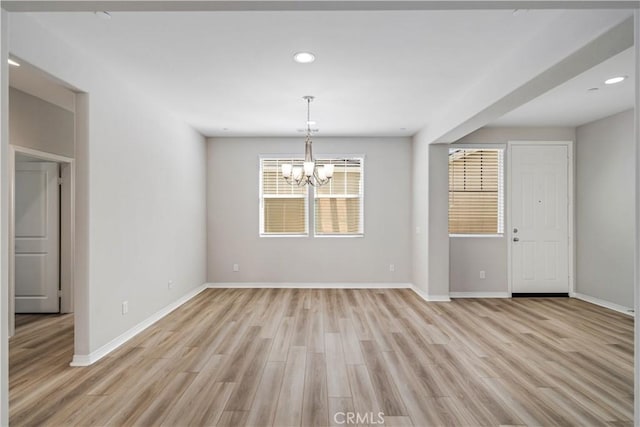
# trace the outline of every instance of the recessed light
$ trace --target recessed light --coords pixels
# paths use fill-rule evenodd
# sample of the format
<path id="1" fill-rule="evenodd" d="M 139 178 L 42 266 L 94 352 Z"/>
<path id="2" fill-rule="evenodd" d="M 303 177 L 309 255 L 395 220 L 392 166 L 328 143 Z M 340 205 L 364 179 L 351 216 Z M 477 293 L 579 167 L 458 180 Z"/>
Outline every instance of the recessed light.
<path id="1" fill-rule="evenodd" d="M 21 64 L 16 61 L 10 58 L 8 60 L 8 64 L 14 66 L 19 67 L 20 65 Z"/>
<path id="2" fill-rule="evenodd" d="M 619 83 L 623 81 L 628 77 L 626 76 L 617 76 L 615 77 L 614 77 L 607 79 L 604 83 L 608 85 Z"/>
<path id="3" fill-rule="evenodd" d="M 598 91 L 600 89 L 597 87 L 592 87 L 586 90 L 590 92 Z"/>
<path id="4" fill-rule="evenodd" d="M 315 56 L 313 53 L 309 52 L 297 52 L 299 53 L 295 53 L 293 57 L 295 62 L 302 63 L 311 63 L 315 61 Z"/>

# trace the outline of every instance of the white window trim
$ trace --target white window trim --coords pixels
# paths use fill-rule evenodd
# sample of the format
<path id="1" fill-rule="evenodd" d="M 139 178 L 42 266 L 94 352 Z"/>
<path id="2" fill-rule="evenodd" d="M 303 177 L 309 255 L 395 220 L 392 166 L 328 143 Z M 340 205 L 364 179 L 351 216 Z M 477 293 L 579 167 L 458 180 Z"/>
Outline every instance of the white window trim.
<path id="1" fill-rule="evenodd" d="M 348 198 L 360 197 L 360 232 L 355 234 L 320 234 L 315 232 L 315 202 L 316 196 L 315 191 L 315 187 L 311 186 L 307 191 L 305 196 L 307 203 L 305 203 L 305 233 L 265 233 L 263 228 L 264 226 L 264 206 L 263 202 L 265 198 L 276 197 L 271 195 L 263 196 L 263 183 L 262 160 L 281 160 L 286 159 L 303 160 L 305 155 L 297 154 L 283 153 L 281 154 L 262 154 L 258 156 L 259 182 L 258 194 L 259 214 L 259 218 L 258 231 L 259 237 L 272 238 L 305 238 L 309 237 L 316 238 L 363 238 L 365 229 L 364 200 L 365 170 L 366 155 L 362 154 L 316 154 L 314 157 L 321 160 L 335 160 L 356 159 L 360 161 L 361 167 L 361 194 L 357 196 L 345 196 Z M 330 196 L 322 195 L 318 195 L 317 198 L 329 198 Z M 294 195 L 290 195 L 291 198 L 298 198 Z M 280 198 L 288 196 L 286 195 L 277 197 Z M 313 212 L 312 216 L 309 211 Z"/>
<path id="2" fill-rule="evenodd" d="M 495 234 L 449 234 L 450 239 L 451 238 L 503 238 L 505 233 L 500 234 L 497 234 L 493 233 Z"/>
<path id="3" fill-rule="evenodd" d="M 448 145 L 450 149 L 498 149 L 507 150 L 507 144 L 485 143 L 453 143 Z"/>
<path id="4" fill-rule="evenodd" d="M 450 233 L 449 238 L 501 238 L 505 237 L 507 228 L 506 219 L 506 207 L 506 174 L 508 149 L 508 144 L 484 143 L 453 143 L 449 145 L 449 149 L 491 149 L 502 150 L 502 169 L 499 173 L 499 179 L 502 185 L 498 184 L 499 190 L 499 201 L 503 202 L 499 207 L 502 211 L 502 215 L 498 214 L 498 229 L 502 224 L 502 233 L 496 233 L 483 234 L 477 233 Z"/>
<path id="5" fill-rule="evenodd" d="M 258 191 L 259 219 L 258 229 L 259 237 L 272 238 L 306 238 L 310 236 L 309 229 L 309 191 L 304 196 L 306 203 L 304 203 L 305 209 L 305 229 L 304 233 L 266 233 L 264 230 L 264 198 L 302 198 L 295 195 L 289 195 L 275 196 L 269 195 L 265 196 L 263 193 L 263 185 L 262 160 L 281 160 L 285 159 L 302 160 L 305 158 L 299 154 L 269 154 L 267 155 L 260 155 L 258 161 L 259 186 Z"/>
<path id="6" fill-rule="evenodd" d="M 363 238 L 365 227 L 364 223 L 365 219 L 364 210 L 364 199 L 365 173 L 365 166 L 366 156 L 363 154 L 332 154 L 330 155 L 320 154 L 315 156 L 316 159 L 327 160 L 349 160 L 351 159 L 360 161 L 361 171 L 361 194 L 357 196 L 345 196 L 345 198 L 360 198 L 360 228 L 359 233 L 349 234 L 330 234 L 316 233 L 315 228 L 316 215 L 315 210 L 315 200 L 316 196 L 314 187 L 312 190 L 312 195 L 310 198 L 310 204 L 312 204 L 313 214 L 312 234 L 314 238 Z M 330 198 L 330 196 L 322 195 L 318 195 L 317 198 Z"/>

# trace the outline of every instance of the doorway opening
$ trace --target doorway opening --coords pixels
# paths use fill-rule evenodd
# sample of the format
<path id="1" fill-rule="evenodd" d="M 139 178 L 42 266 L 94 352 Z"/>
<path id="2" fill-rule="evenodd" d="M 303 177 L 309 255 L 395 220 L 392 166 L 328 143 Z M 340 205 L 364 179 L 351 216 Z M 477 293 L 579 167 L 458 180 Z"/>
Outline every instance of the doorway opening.
<path id="1" fill-rule="evenodd" d="M 11 204 L 10 209 L 10 260 L 9 287 L 10 337 L 15 333 L 16 314 L 73 313 L 74 275 L 74 160 L 66 157 L 12 145 L 10 149 Z"/>

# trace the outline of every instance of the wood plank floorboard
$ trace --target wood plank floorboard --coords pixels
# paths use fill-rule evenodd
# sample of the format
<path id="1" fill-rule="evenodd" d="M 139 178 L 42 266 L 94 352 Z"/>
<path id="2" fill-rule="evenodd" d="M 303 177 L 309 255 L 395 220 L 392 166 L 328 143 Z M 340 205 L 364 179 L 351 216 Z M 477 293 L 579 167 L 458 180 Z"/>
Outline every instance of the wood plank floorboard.
<path id="1" fill-rule="evenodd" d="M 15 336 L 10 339 L 10 424 L 17 426 L 271 426 L 284 427 L 303 426 L 380 425 L 380 412 L 387 426 L 629 426 L 633 425 L 633 318 L 578 300 L 565 298 L 458 300 L 446 303 L 426 303 L 410 290 L 266 289 L 208 289 L 90 367 L 69 368 L 73 352 L 73 317 L 69 315 L 17 315 Z"/>

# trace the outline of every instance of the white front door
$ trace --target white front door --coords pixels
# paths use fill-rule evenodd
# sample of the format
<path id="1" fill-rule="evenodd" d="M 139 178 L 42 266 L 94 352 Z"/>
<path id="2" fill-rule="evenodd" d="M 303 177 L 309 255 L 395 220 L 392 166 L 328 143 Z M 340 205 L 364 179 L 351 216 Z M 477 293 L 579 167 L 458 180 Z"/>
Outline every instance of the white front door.
<path id="1" fill-rule="evenodd" d="M 511 255 L 512 293 L 569 293 L 568 212 L 568 145 L 541 144 L 539 145 L 511 145 L 511 180 L 510 184 L 511 216 Z"/>
<path id="2" fill-rule="evenodd" d="M 46 313 L 59 312 L 59 263 L 60 235 L 59 165 L 52 162 L 16 162 L 15 173 L 15 313 Z"/>

